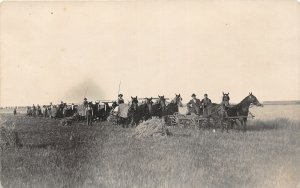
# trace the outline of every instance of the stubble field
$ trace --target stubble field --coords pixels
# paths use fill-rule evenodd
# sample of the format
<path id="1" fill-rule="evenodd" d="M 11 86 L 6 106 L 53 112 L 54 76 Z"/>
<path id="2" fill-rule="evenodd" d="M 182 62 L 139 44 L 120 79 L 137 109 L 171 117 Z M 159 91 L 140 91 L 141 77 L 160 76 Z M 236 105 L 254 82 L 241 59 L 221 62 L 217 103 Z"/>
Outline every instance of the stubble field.
<path id="1" fill-rule="evenodd" d="M 285 118 L 261 119 L 249 121 L 248 132 L 244 133 L 233 129 L 228 133 L 222 133 L 219 129 L 214 132 L 210 129 L 196 129 L 192 127 L 167 127 L 172 134 L 168 136 L 138 137 L 133 136 L 136 130 L 132 128 L 125 129 L 106 122 L 98 123 L 90 127 L 78 122 L 74 123 L 70 126 L 62 126 L 58 120 L 50 119 L 25 117 L 22 113 L 15 117 L 10 114 L 0 114 L 1 128 L 1 183 L 3 187 L 151 187 L 295 187 L 300 186 L 300 124 L 298 120 Z"/>

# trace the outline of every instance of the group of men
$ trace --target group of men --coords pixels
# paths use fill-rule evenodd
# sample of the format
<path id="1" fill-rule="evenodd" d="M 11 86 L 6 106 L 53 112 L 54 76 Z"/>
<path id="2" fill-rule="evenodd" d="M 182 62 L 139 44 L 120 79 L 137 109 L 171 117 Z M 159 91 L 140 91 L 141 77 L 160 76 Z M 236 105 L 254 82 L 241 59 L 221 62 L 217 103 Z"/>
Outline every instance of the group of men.
<path id="1" fill-rule="evenodd" d="M 71 105 L 68 105 L 62 101 L 61 102 L 61 103 L 57 105 L 53 105 L 51 101 L 50 104 L 51 105 L 44 105 L 41 107 L 38 103 L 36 107 L 34 104 L 30 107 L 27 107 L 27 115 L 29 116 L 38 117 L 38 116 L 54 118 L 57 117 L 65 117 L 69 115 L 73 115 L 77 110 L 76 105 L 75 106 L 73 102 Z"/>
<path id="2" fill-rule="evenodd" d="M 85 115 L 87 123 L 87 125 L 92 125 L 92 120 L 94 116 L 93 106 L 93 102 L 88 102 L 87 98 L 84 98 L 83 104 L 85 111 Z M 118 99 L 116 103 L 112 105 L 113 107 L 113 108 L 118 105 L 124 103 L 123 94 L 119 94 L 118 97 Z"/>
<path id="3" fill-rule="evenodd" d="M 204 94 L 204 98 L 200 101 L 200 99 L 197 99 L 196 94 L 193 93 L 191 97 L 193 98 L 187 103 L 188 113 L 189 114 L 194 113 L 198 115 L 201 115 L 203 111 L 203 109 L 204 109 L 212 103 L 210 99 L 209 99 L 207 94 Z"/>
<path id="4" fill-rule="evenodd" d="M 42 107 L 38 105 L 36 107 L 33 103 L 33 106 L 27 108 L 27 115 L 35 117 L 38 116 L 54 118 L 55 117 L 67 117 L 68 113 L 71 115 L 75 114 L 77 110 L 77 108 L 75 104 L 68 105 L 62 101 L 61 102 L 61 103 L 57 105 L 53 105 L 52 102 L 48 105 L 43 105 Z M 199 115 L 203 112 L 201 110 L 205 109 L 207 106 L 211 104 L 211 100 L 209 99 L 207 94 L 204 94 L 204 98 L 201 100 L 197 99 L 196 94 L 192 94 L 192 99 L 187 103 L 188 113 L 194 113 L 198 115 Z M 93 108 L 93 103 L 87 101 L 87 98 L 84 98 L 83 104 L 85 111 L 85 115 L 87 122 L 88 126 L 92 124 L 92 119 L 94 115 Z M 119 94 L 117 100 L 116 105 L 122 104 L 124 103 L 123 94 Z M 16 113 L 14 110 L 14 114 Z"/>

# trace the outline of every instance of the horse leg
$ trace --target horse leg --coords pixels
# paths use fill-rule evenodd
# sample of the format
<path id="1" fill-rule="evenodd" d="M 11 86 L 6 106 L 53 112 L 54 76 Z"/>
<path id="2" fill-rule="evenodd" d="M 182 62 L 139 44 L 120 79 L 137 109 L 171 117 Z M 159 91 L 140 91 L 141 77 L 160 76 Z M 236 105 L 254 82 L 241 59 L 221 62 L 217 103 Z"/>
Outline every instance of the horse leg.
<path id="1" fill-rule="evenodd" d="M 133 127 L 134 121 L 134 116 L 131 117 L 131 122 L 130 123 L 131 127 Z"/>
<path id="2" fill-rule="evenodd" d="M 236 122 L 235 122 L 238 128 L 237 127 L 238 131 L 241 131 L 243 126 L 243 120 L 239 119 L 237 119 Z"/>
<path id="3" fill-rule="evenodd" d="M 226 124 L 227 132 L 228 134 L 229 128 L 229 123 L 227 119 Z"/>
<path id="4" fill-rule="evenodd" d="M 222 133 L 226 127 L 226 130 L 228 133 L 227 129 L 226 124 L 227 126 L 225 118 L 223 117 L 225 116 L 221 117 L 221 127 Z"/>
<path id="5" fill-rule="evenodd" d="M 246 120 L 243 120 L 243 129 L 244 127 L 243 131 L 246 132 L 247 124 L 246 125 Z"/>
<path id="6" fill-rule="evenodd" d="M 128 128 L 129 126 L 129 122 L 128 124 L 125 118 L 122 118 L 122 124 L 124 128 Z"/>
<path id="7" fill-rule="evenodd" d="M 209 116 L 206 120 L 205 125 L 204 124 L 203 129 L 208 128 L 209 128 L 211 123 L 210 122 L 210 118 Z"/>

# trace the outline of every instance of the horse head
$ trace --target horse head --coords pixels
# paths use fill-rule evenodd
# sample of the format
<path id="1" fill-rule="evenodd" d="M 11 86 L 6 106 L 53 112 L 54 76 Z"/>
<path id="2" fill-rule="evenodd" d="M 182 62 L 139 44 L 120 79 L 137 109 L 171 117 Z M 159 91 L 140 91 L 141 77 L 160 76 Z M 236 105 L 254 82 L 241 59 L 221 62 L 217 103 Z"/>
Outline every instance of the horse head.
<path id="1" fill-rule="evenodd" d="M 160 108 L 164 110 L 165 110 L 166 106 L 165 101 L 167 100 L 164 98 L 164 94 L 163 96 L 159 96 L 158 94 L 158 103 L 160 104 Z"/>
<path id="2" fill-rule="evenodd" d="M 182 101 L 182 99 L 179 93 L 178 95 L 176 94 L 175 93 L 175 98 L 171 101 L 176 105 L 177 105 L 181 107 L 183 106 Z"/>
<path id="3" fill-rule="evenodd" d="M 262 105 L 258 100 L 252 93 L 253 92 L 250 92 L 247 98 L 248 98 L 249 103 L 252 104 L 256 105 L 257 106 L 262 106 Z"/>
<path id="4" fill-rule="evenodd" d="M 131 107 L 134 111 L 137 110 L 138 104 L 138 100 L 137 96 L 135 97 L 131 97 L 132 99 L 131 103 Z"/>
<path id="5" fill-rule="evenodd" d="M 223 91 L 222 104 L 226 105 L 224 106 L 229 106 L 229 102 L 230 98 L 229 95 L 229 91 L 228 93 L 224 93 Z"/>
<path id="6" fill-rule="evenodd" d="M 150 98 L 146 98 L 146 104 L 150 113 L 152 112 L 152 106 L 153 104 L 152 97 Z"/>

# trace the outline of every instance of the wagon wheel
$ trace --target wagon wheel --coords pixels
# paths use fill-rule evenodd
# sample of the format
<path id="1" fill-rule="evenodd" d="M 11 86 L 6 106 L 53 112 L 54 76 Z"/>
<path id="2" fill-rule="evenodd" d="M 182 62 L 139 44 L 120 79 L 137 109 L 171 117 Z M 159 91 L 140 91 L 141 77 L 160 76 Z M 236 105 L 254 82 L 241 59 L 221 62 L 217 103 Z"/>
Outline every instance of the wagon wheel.
<path id="1" fill-rule="evenodd" d="M 217 128 L 219 128 L 223 131 L 228 129 L 227 128 L 229 125 L 230 124 L 229 119 L 225 118 L 224 118 L 222 122 L 222 118 L 218 118 L 217 120 L 217 124 L 215 124 L 216 129 Z"/>
<path id="2" fill-rule="evenodd" d="M 175 112 L 171 117 L 171 125 L 175 126 L 178 125 L 179 121 L 179 115 L 181 115 L 177 112 Z"/>
<path id="3" fill-rule="evenodd" d="M 178 125 L 182 127 L 185 127 L 190 126 L 191 122 L 191 120 L 187 117 L 189 116 L 179 114 L 178 119 Z"/>
<path id="4" fill-rule="evenodd" d="M 223 121 L 222 121 L 221 117 L 218 121 L 218 122 L 217 126 L 218 124 L 217 128 L 221 128 L 222 130 L 227 129 L 227 128 L 228 122 L 227 124 L 228 120 L 227 119 L 223 119 Z"/>
<path id="5" fill-rule="evenodd" d="M 194 127 L 198 126 L 197 125 L 197 121 L 196 118 L 191 118 L 190 121 L 190 125 Z"/>
<path id="6" fill-rule="evenodd" d="M 206 118 L 199 118 L 198 123 L 198 127 L 199 129 L 203 128 L 203 129 L 208 127 L 208 119 Z"/>
<path id="7" fill-rule="evenodd" d="M 202 124 L 203 128 L 208 128 L 206 129 L 213 128 L 215 124 L 215 120 L 211 118 L 204 118 L 204 121 L 203 119 Z"/>
<path id="8" fill-rule="evenodd" d="M 209 128 L 213 128 L 214 129 L 222 127 L 221 124 L 221 119 L 219 118 L 207 118 L 206 123 L 207 127 Z"/>
<path id="9" fill-rule="evenodd" d="M 201 126 L 201 122 L 202 120 L 198 117 L 194 119 L 195 123 L 195 128 L 199 128 L 200 130 Z"/>

